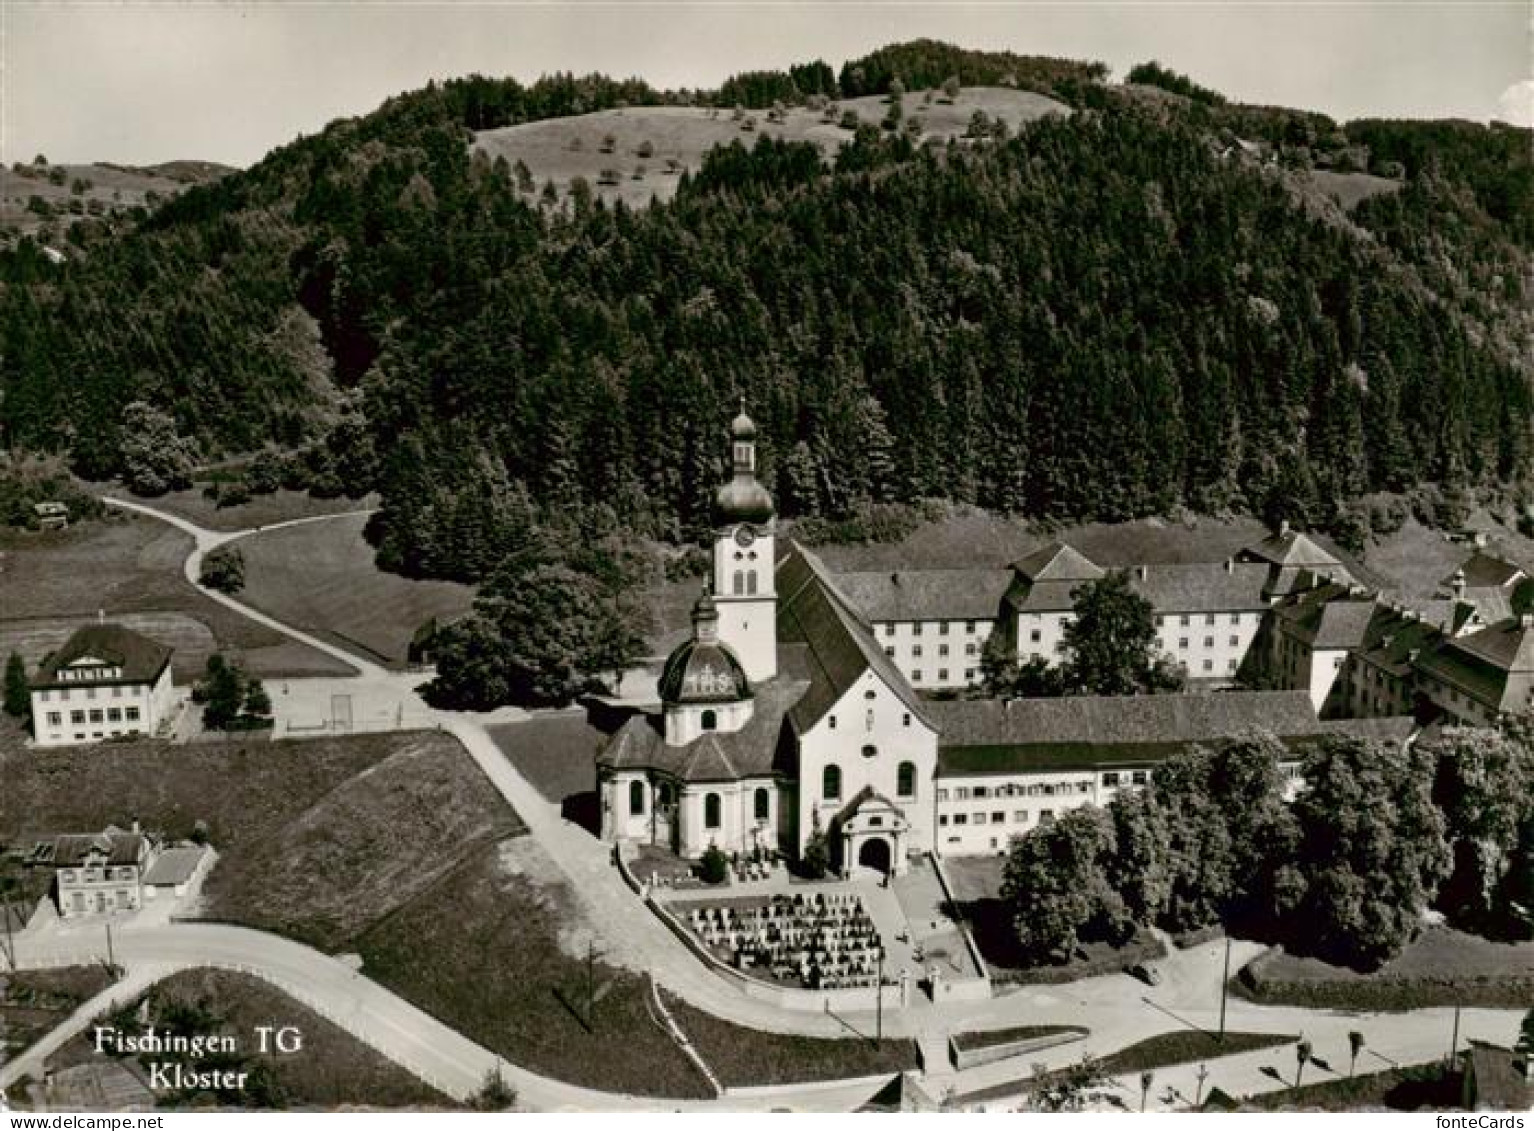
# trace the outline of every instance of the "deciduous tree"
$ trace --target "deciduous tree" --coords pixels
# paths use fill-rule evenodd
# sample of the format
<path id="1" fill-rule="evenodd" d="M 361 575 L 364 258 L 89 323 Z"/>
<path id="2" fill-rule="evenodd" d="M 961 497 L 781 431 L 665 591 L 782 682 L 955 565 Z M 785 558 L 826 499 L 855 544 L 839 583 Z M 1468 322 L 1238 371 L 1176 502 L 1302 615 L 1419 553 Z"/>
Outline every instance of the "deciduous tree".
<path id="1" fill-rule="evenodd" d="M 1181 674 L 1164 661 L 1158 649 L 1154 608 L 1150 601 L 1132 589 L 1127 571 L 1115 571 L 1097 580 L 1086 582 L 1073 592 L 1074 614 L 1063 632 L 1064 654 L 1063 676 L 1067 687 L 1076 693 L 1115 696 L 1179 690 L 1183 682 Z"/>

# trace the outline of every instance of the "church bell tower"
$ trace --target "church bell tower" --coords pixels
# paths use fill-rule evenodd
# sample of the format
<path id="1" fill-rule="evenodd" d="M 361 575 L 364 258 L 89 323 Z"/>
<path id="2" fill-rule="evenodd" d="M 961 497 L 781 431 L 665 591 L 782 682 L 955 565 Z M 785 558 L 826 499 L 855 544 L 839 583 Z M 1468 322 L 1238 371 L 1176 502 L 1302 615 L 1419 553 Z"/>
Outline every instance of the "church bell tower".
<path id="1" fill-rule="evenodd" d="M 716 493 L 714 512 L 713 591 L 719 618 L 718 635 L 737 655 L 748 677 L 754 684 L 776 676 L 775 511 L 771 496 L 756 478 L 756 426 L 743 410 L 731 424 L 732 479 Z"/>

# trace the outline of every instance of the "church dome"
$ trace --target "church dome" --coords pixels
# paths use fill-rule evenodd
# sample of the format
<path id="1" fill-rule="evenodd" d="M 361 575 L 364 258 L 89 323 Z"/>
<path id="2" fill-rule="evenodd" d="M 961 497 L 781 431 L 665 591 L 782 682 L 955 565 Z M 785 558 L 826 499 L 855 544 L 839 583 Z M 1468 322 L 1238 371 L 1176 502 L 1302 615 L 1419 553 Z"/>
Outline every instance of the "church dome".
<path id="1" fill-rule="evenodd" d="M 742 412 L 731 422 L 731 437 L 736 440 L 754 440 L 757 433 L 756 425 L 746 413 Z"/>
<path id="2" fill-rule="evenodd" d="M 751 697 L 750 686 L 741 664 L 727 645 L 714 641 L 692 639 L 679 646 L 668 659 L 659 683 L 661 700 L 668 705 L 736 702 Z"/>
<path id="3" fill-rule="evenodd" d="M 721 487 L 715 495 L 715 516 L 718 524 L 725 525 L 740 522 L 763 523 L 772 518 L 774 511 L 773 501 L 767 490 L 749 473 L 737 473 L 732 480 Z"/>

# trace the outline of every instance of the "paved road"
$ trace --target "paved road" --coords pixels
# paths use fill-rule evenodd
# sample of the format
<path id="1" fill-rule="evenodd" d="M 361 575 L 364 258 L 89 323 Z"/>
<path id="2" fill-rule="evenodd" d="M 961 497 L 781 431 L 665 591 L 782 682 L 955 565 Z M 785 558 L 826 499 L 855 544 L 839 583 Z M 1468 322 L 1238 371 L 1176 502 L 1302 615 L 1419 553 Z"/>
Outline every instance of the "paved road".
<path id="1" fill-rule="evenodd" d="M 612 963 L 650 974 L 664 987 L 703 1010 L 755 1029 L 843 1037 L 849 1027 L 871 1033 L 873 1011 L 836 1016 L 785 1009 L 744 995 L 710 971 L 642 907 L 610 863 L 608 848 L 562 816 L 504 756 L 485 730 L 486 724 L 528 717 L 517 710 L 479 716 L 437 711 L 421 704 L 424 716 L 456 736 L 500 793 L 522 816 L 540 845 L 563 871 Z M 1026 1058 L 1053 1068 L 1072 1063 L 1086 1050 L 1100 1056 L 1155 1034 L 1189 1025 L 1212 1031 L 1217 1028 L 1224 944 L 1216 943 L 1173 955 L 1160 964 L 1164 982 L 1152 991 L 1124 975 L 1088 979 L 1063 986 L 1032 987 L 986 1001 L 935 1005 L 919 996 L 916 1006 L 884 1016 L 886 1035 L 918 1037 L 926 1047 L 940 1047 L 948 1032 L 999 1028 L 1021 1024 L 1075 1024 L 1092 1030 L 1087 1042 L 1057 1048 Z M 1390 1057 L 1425 1060 L 1446 1050 L 1451 1010 L 1421 1010 L 1406 1014 L 1363 1015 L 1253 1005 L 1233 998 L 1228 1005 L 1228 1029 L 1306 1035 L 1321 1049 L 1347 1048 L 1347 1032 L 1357 1028 Z M 301 984 L 337 1009 L 355 1009 L 387 1042 L 412 1031 L 431 1035 L 396 1051 L 420 1060 L 433 1074 L 446 1073 L 446 1059 L 462 1058 L 457 1075 L 430 1077 L 477 1084 L 494 1057 L 348 969 L 349 982 L 334 975 Z M 415 677 L 394 673 L 258 612 L 230 597 L 203 589 L 229 608 L 354 666 L 360 677 L 309 682 L 342 690 L 373 688 L 380 696 L 414 696 Z M 1288 1086 L 1260 1071 L 1270 1061 L 1293 1066 L 1292 1047 L 1217 1062 L 1208 1082 L 1238 1095 Z M 537 1105 L 609 1108 L 626 1102 L 624 1098 L 577 1089 L 515 1069 L 523 1096 Z M 140 504 L 108 499 L 112 504 L 162 519 L 192 535 L 197 544 L 185 567 L 193 585 L 203 552 L 251 532 L 213 532 Z M 1027 1065 L 1000 1064 L 948 1075 L 935 1072 L 928 1088 L 973 1091 L 1027 1073 Z M 1519 1011 L 1476 1011 L 1463 1017 L 1461 1034 L 1508 1043 L 1522 1017 Z M 165 937 L 145 938 L 143 959 L 151 962 L 172 946 L 191 963 L 210 926 L 165 927 Z M 281 985 L 295 970 L 260 965 L 266 951 L 299 945 L 259 934 L 260 944 L 240 951 L 253 970 Z M 1167 1071 L 1167 1081 L 1191 1094 L 1192 1067 Z M 1261 951 L 1255 944 L 1235 944 L 1233 970 Z"/>
<path id="2" fill-rule="evenodd" d="M 841 1110 L 863 1103 L 879 1086 L 867 1083 L 801 1088 L 767 1099 L 733 1097 L 722 1101 L 689 1102 L 607 1093 L 563 1083 L 512 1065 L 336 959 L 293 941 L 259 931 L 227 925 L 181 923 L 114 930 L 113 957 L 129 971 L 124 981 L 83 1008 L 30 1053 L 0 1068 L 0 1087 L 28 1073 L 35 1075 L 41 1059 L 88 1024 L 108 1003 L 131 1000 L 155 981 L 180 969 L 213 966 L 257 975 L 307 1005 L 448 1095 L 461 1099 L 474 1095 L 490 1071 L 499 1069 L 519 1093 L 519 1104 L 539 1110 L 681 1109 L 765 1109 L 778 1104 L 811 1110 Z M 18 940 L 18 963 L 22 968 L 106 960 L 104 935 L 96 930 L 66 927 Z"/>
<path id="3" fill-rule="evenodd" d="M 233 531 L 211 531 L 178 516 L 141 504 L 112 497 L 104 497 L 102 501 L 107 505 L 142 514 L 165 522 L 190 535 L 196 544 L 184 562 L 183 573 L 187 580 L 210 598 L 245 617 L 306 644 L 350 666 L 360 675 L 368 677 L 394 677 L 398 674 L 327 642 L 295 629 L 221 592 L 201 585 L 199 579 L 201 563 L 206 554 L 217 547 L 257 533 L 255 528 Z M 371 509 L 291 520 L 262 527 L 260 533 L 303 524 L 326 521 L 359 514 L 371 514 Z"/>

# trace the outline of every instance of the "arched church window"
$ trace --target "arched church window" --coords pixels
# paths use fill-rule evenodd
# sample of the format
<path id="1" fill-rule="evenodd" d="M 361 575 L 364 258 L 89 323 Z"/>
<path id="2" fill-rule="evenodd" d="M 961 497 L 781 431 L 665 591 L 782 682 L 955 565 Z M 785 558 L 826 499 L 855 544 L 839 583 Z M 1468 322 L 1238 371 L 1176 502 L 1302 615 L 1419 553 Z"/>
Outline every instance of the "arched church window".
<path id="1" fill-rule="evenodd" d="M 823 771 L 823 798 L 827 800 L 839 800 L 841 796 L 841 772 L 838 766 L 832 764 L 826 766 Z"/>
<path id="2" fill-rule="evenodd" d="M 631 782 L 629 790 L 629 806 L 631 815 L 639 816 L 645 813 L 645 791 L 643 782 L 636 780 Z"/>
<path id="3" fill-rule="evenodd" d="M 721 800 L 718 794 L 710 793 L 705 796 L 704 814 L 705 828 L 712 830 L 720 829 L 721 824 Z"/>
<path id="4" fill-rule="evenodd" d="M 755 595 L 757 592 L 757 574 L 753 571 L 746 574 L 747 592 L 748 595 Z"/>
<path id="5" fill-rule="evenodd" d="M 770 798 L 769 791 L 765 788 L 757 788 L 754 795 L 754 819 L 760 822 L 764 822 L 770 819 Z"/>
<path id="6" fill-rule="evenodd" d="M 910 798 L 916 795 L 916 768 L 913 762 L 905 761 L 899 765 L 897 780 L 897 794 L 903 798 Z"/>
<path id="7" fill-rule="evenodd" d="M 717 729 L 717 713 L 713 710 L 706 710 L 702 712 L 701 721 L 701 726 L 704 731 L 712 731 Z"/>
<path id="8" fill-rule="evenodd" d="M 732 580 L 732 591 L 733 595 L 743 595 L 745 587 L 745 576 L 743 572 L 738 570 L 734 572 Z"/>

